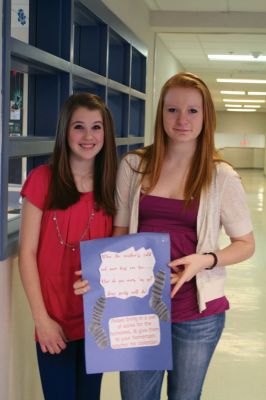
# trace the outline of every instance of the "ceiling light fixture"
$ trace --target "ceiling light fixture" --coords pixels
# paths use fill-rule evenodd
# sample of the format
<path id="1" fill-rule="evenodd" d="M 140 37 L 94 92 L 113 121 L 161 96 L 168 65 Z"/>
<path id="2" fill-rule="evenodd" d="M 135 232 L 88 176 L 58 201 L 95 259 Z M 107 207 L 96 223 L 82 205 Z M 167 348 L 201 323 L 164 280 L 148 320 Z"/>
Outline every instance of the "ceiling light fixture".
<path id="1" fill-rule="evenodd" d="M 262 95 L 266 95 L 266 92 L 248 92 L 248 95 L 258 95 L 258 96 Z"/>
<path id="2" fill-rule="evenodd" d="M 223 102 L 228 102 L 226 103 L 230 102 L 228 103 L 232 102 L 247 103 L 265 103 L 265 100 L 254 100 L 246 99 L 248 100 L 238 99 L 223 99 Z"/>
<path id="3" fill-rule="evenodd" d="M 244 105 L 244 108 L 261 108 L 261 105 Z"/>
<path id="4" fill-rule="evenodd" d="M 256 109 L 245 109 L 241 108 L 239 109 L 235 108 L 231 109 L 229 108 L 227 109 L 226 110 L 226 111 L 235 112 L 256 112 Z"/>
<path id="5" fill-rule="evenodd" d="M 214 54 L 208 55 L 208 59 L 212 61 L 238 61 L 257 62 L 266 62 L 266 56 L 262 55 L 258 55 L 254 53 L 254 55 L 246 55 L 226 54 Z"/>
<path id="6" fill-rule="evenodd" d="M 223 94 L 238 95 L 245 95 L 245 91 L 233 91 L 221 90 L 220 93 Z"/>
<path id="7" fill-rule="evenodd" d="M 240 108 L 243 106 L 239 104 L 225 104 L 225 107 L 234 108 L 232 107 L 237 108 L 239 107 Z"/>
<path id="8" fill-rule="evenodd" d="M 216 80 L 217 82 L 228 83 L 247 83 L 262 84 L 266 84 L 266 80 L 256 79 L 237 79 L 217 78 Z"/>

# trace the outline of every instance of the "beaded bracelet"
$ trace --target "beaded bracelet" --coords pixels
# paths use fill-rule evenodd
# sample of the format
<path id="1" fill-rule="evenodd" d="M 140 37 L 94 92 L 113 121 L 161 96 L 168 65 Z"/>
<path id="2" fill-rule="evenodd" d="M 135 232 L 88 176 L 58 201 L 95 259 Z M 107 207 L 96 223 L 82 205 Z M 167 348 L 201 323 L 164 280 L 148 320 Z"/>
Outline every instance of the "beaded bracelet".
<path id="1" fill-rule="evenodd" d="M 212 265 L 209 267 L 204 269 L 209 270 L 213 269 L 216 265 L 217 265 L 218 261 L 217 255 L 213 252 L 207 252 L 209 253 L 204 253 L 204 255 L 212 255 L 214 259 L 214 261 Z"/>

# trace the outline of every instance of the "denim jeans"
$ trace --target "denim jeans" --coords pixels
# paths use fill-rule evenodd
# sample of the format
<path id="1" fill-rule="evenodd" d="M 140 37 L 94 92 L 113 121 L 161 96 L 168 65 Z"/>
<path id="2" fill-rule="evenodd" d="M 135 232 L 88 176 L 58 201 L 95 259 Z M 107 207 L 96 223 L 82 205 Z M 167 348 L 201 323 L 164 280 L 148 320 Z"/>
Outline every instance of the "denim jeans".
<path id="1" fill-rule="evenodd" d="M 222 313 L 195 320 L 172 324 L 173 365 L 173 370 L 168 371 L 167 384 L 167 388 L 168 400 L 199 400 L 200 398 L 203 384 L 212 355 L 223 331 L 225 320 L 225 313 Z M 120 373 L 120 381 L 122 400 L 160 400 L 160 397 L 164 371 L 128 371 Z"/>

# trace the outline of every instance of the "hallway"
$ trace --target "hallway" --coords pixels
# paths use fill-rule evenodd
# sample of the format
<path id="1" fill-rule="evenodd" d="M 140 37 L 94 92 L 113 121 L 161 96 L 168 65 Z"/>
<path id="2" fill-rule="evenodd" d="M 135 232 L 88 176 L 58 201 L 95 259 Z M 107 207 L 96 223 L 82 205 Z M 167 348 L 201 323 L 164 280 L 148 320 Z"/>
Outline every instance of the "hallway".
<path id="1" fill-rule="evenodd" d="M 253 222 L 256 244 L 256 252 L 252 258 L 237 265 L 229 267 L 226 290 L 232 308 L 227 314 L 226 328 L 217 349 L 207 377 L 202 400 L 266 400 L 266 382 L 265 378 L 266 356 L 266 320 L 265 316 L 266 296 L 265 286 L 266 282 L 266 272 L 265 268 L 266 252 L 266 200 L 265 196 L 266 190 L 266 179 L 263 175 L 262 170 L 239 170 L 244 185 Z"/>
<path id="2" fill-rule="evenodd" d="M 238 170 L 243 181 L 253 222 L 256 242 L 256 252 L 252 258 L 246 261 L 228 268 L 228 275 L 226 289 L 226 293 L 230 301 L 231 309 L 227 314 L 226 327 L 211 364 L 203 391 L 202 400 L 266 400 L 266 381 L 265 377 L 266 357 L 266 320 L 265 316 L 266 296 L 266 272 L 265 268 L 266 252 L 266 180 L 262 170 L 244 170 Z M 118 385 L 118 373 L 107 373 L 104 377 L 102 395 L 102 400 L 116 400 L 120 399 Z M 164 383 L 161 400 L 166 400 L 166 387 Z M 221 240 L 221 246 L 227 240 L 223 234 Z"/>

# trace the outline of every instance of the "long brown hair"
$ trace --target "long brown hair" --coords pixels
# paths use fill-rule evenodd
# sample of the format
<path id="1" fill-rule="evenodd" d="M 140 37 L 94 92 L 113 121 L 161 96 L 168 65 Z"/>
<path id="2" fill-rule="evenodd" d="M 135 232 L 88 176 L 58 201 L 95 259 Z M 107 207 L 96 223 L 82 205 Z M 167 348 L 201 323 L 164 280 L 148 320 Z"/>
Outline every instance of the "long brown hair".
<path id="1" fill-rule="evenodd" d="M 198 138 L 196 150 L 193 156 L 185 187 L 184 198 L 188 204 L 192 198 L 199 198 L 202 190 L 210 185 L 213 173 L 214 162 L 221 161 L 214 146 L 214 134 L 216 126 L 216 116 L 213 101 L 209 90 L 205 83 L 197 76 L 187 72 L 183 72 L 174 75 L 164 84 L 161 90 L 157 108 L 155 124 L 154 143 L 140 150 L 135 151 L 141 158 L 139 170 L 143 175 L 143 179 L 148 177 L 148 188 L 146 184 L 144 190 L 147 194 L 154 188 L 159 178 L 162 166 L 166 153 L 168 144 L 167 135 L 164 129 L 163 120 L 163 109 L 165 96 L 169 89 L 177 87 L 191 88 L 195 88 L 201 93 L 203 101 L 203 125 L 201 133 Z"/>
<path id="2" fill-rule="evenodd" d="M 50 209 L 56 208 L 65 209 L 74 204 L 80 199 L 80 194 L 76 187 L 71 169 L 69 159 L 70 149 L 68 143 L 68 130 L 70 121 L 73 114 L 78 108 L 83 107 L 89 110 L 99 110 L 103 119 L 104 137 L 104 143 L 100 152 L 96 155 L 94 167 L 93 185 L 94 197 L 97 208 L 103 208 L 107 215 L 113 215 L 115 211 L 114 195 L 117 164 L 117 159 L 114 132 L 114 123 L 110 112 L 101 98 L 95 94 L 87 93 L 78 93 L 70 96 L 63 106 L 60 114 L 58 122 L 54 149 L 51 160 L 51 179 L 48 198 L 47 208 Z"/>

